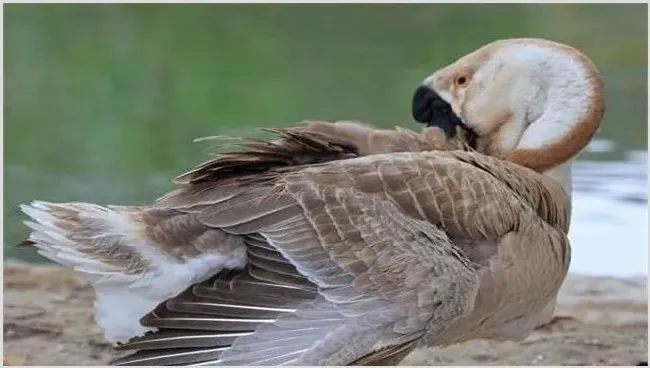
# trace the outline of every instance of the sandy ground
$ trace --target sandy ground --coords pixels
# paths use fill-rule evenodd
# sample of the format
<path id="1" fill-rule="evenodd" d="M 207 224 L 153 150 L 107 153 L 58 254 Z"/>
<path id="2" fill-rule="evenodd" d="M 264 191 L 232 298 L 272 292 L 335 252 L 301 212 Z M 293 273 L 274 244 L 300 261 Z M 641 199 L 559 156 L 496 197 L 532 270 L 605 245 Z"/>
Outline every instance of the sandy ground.
<path id="1" fill-rule="evenodd" d="M 423 349 L 415 351 L 404 361 L 403 365 L 638 365 L 643 361 L 647 366 L 648 340 L 647 278 L 629 279 L 598 278 L 570 275 L 563 287 L 556 314 L 575 318 L 562 320 L 542 330 L 536 331 L 525 341 L 518 343 L 505 342 L 475 341 L 442 349 Z M 92 306 L 92 293 L 87 284 L 64 269 L 54 266 L 32 266 L 12 264 L 4 266 L 4 310 L 3 355 L 4 365 L 105 365 L 113 355 L 110 346 L 104 342 L 93 323 Z"/>

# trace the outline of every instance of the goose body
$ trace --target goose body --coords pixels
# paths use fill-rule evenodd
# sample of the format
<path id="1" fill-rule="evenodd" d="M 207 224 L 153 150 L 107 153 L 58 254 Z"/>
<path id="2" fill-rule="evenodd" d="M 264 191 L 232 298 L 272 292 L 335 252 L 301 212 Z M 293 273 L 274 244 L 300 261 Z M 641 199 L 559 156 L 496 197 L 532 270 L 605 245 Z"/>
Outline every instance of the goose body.
<path id="1" fill-rule="evenodd" d="M 32 231 L 29 240 L 44 256 L 71 267 L 94 285 L 96 322 L 108 340 L 127 353 L 112 364 L 171 365 L 371 365 L 396 364 L 416 347 L 447 345 L 476 338 L 522 339 L 536 326 L 549 319 L 569 264 L 570 160 L 589 142 L 602 117 L 602 88 L 598 73 L 588 59 L 570 47 L 542 40 L 518 39 L 494 42 L 427 77 L 414 100 L 414 118 L 431 126 L 420 133 L 403 130 L 378 130 L 356 123 L 313 122 L 305 127 L 278 130 L 275 142 L 250 142 L 241 153 L 223 154 L 176 179 L 179 187 L 148 206 L 101 206 L 84 203 L 50 203 L 37 201 L 22 207 Z M 476 150 L 467 150 L 462 140 L 446 139 L 463 131 L 473 132 Z"/>

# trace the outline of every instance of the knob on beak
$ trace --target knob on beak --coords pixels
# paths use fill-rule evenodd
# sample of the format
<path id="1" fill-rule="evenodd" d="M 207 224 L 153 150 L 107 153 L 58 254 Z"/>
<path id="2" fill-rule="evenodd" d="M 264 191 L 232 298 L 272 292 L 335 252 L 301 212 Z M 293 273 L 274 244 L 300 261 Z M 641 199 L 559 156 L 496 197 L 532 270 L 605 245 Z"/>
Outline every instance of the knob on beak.
<path id="1" fill-rule="evenodd" d="M 440 97 L 440 95 L 427 86 L 421 85 L 415 91 L 412 102 L 412 115 L 415 120 L 421 123 L 425 124 L 429 127 L 436 126 L 442 129 L 448 137 L 454 137 L 456 134 L 457 126 L 463 123 L 453 111 L 450 104 Z"/>

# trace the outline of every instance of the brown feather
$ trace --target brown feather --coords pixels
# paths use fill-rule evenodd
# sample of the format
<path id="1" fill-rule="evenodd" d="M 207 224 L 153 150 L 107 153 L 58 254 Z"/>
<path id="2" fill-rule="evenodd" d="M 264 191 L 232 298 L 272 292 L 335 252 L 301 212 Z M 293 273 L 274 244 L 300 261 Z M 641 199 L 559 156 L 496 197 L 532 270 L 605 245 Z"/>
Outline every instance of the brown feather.
<path id="1" fill-rule="evenodd" d="M 217 360 L 221 352 L 238 338 L 252 333 L 259 324 L 271 323 L 282 313 L 294 311 L 301 303 L 312 299 L 317 295 L 312 284 L 299 274 L 295 270 L 279 253 L 266 250 L 266 254 L 276 253 L 267 260 L 261 257 L 256 258 L 256 264 L 252 264 L 242 270 L 223 271 L 213 278 L 190 288 L 178 296 L 167 301 L 143 318 L 141 322 L 144 326 L 157 327 L 159 331 L 135 338 L 119 346 L 119 350 L 139 350 L 112 361 L 113 365 L 158 365 L 187 364 L 209 360 Z M 254 246 L 250 249 L 259 251 L 262 247 Z M 258 237 L 257 242 L 263 242 Z"/>
<path id="2" fill-rule="evenodd" d="M 209 229 L 214 228 L 239 236 L 248 248 L 248 264 L 243 270 L 224 272 L 172 299 L 143 319 L 143 325 L 170 330 L 201 330 L 219 334 L 235 331 L 250 332 L 262 326 L 272 327 L 276 318 L 321 294 L 345 302 L 338 307 L 341 313 L 352 316 L 374 311 L 373 318 L 389 322 L 393 333 L 402 336 L 426 331 L 428 340 L 437 338 L 444 331 L 455 328 L 455 321 L 473 308 L 480 268 L 488 266 L 497 252 L 472 252 L 475 242 L 463 243 L 462 239 L 482 239 L 495 242 L 523 226 L 523 221 L 537 215 L 551 227 L 564 228 L 563 198 L 555 185 L 539 175 L 519 166 L 470 152 L 408 152 L 360 156 L 358 148 L 321 133 L 304 130 L 274 130 L 279 138 L 276 142 L 252 142 L 244 152 L 222 155 L 182 177 L 183 186 L 157 203 L 162 210 L 171 205 L 178 211 L 187 213 Z M 370 354 L 356 362 L 377 363 L 395 361 L 413 348 L 414 344 L 400 343 Z M 391 150 L 425 148 L 422 136 L 406 131 L 397 131 Z M 157 350 L 155 333 L 144 346 Z M 155 363 L 179 362 L 178 356 L 172 355 Z M 176 336 L 173 344 L 192 345 Z M 345 341 L 341 340 L 326 346 L 331 349 Z M 148 355 L 146 362 L 151 362 L 155 355 Z M 198 352 L 204 346 L 194 345 Z"/>
<path id="3" fill-rule="evenodd" d="M 417 344 L 417 340 L 411 340 L 413 341 L 408 341 L 401 344 L 389 346 L 372 352 L 360 358 L 349 364 L 352 366 L 397 366 L 408 354 L 414 350 Z"/>

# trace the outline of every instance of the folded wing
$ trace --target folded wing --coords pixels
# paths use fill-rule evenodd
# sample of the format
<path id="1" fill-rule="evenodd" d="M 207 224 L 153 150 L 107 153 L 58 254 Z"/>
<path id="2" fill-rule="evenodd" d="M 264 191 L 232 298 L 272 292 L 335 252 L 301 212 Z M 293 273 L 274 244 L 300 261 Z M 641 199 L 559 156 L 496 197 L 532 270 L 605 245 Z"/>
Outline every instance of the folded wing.
<path id="1" fill-rule="evenodd" d="M 377 351 L 377 358 L 385 358 L 385 352 L 405 345 L 420 338 L 432 326 L 441 330 L 471 308 L 477 285 L 475 268 L 450 242 L 445 233 L 425 220 L 411 217 L 385 192 L 360 188 L 350 179 L 358 174 L 375 188 L 396 184 L 402 179 L 403 172 L 394 170 L 384 175 L 377 170 L 395 167 L 396 163 L 387 156 L 380 160 L 359 158 L 326 162 L 287 170 L 278 165 L 250 176 L 229 177 L 217 174 L 225 168 L 232 171 L 239 165 L 247 168 L 251 159 L 234 156 L 228 160 L 222 156 L 221 162 L 215 161 L 180 179 L 188 184 L 164 198 L 157 205 L 195 212 L 207 226 L 251 238 L 247 241 L 249 262 L 247 269 L 236 274 L 222 273 L 209 283 L 221 285 L 231 276 L 237 280 L 226 293 L 223 288 L 213 287 L 209 296 L 203 284 L 166 303 L 164 310 L 152 313 L 143 320 L 143 324 L 184 331 L 186 339 L 167 331 L 170 337 L 156 333 L 126 344 L 123 349 L 141 349 L 136 353 L 115 362 L 122 364 L 182 364 L 202 362 L 212 364 L 348 364 L 362 357 L 372 362 L 372 353 Z M 229 341 L 214 339 L 212 346 L 197 345 L 194 352 L 187 350 L 188 341 L 196 341 L 191 330 L 205 328 L 218 335 L 234 330 L 249 333 Z M 303 292 L 293 305 L 287 307 L 285 298 L 273 298 L 279 287 L 297 287 Z M 230 296 L 230 304 L 205 308 L 208 299 L 223 301 L 224 295 Z M 248 188 L 234 196 L 222 194 L 221 187 L 244 187 Z M 182 317 L 198 311 L 202 316 L 198 327 L 194 320 L 181 321 Z M 296 142 L 313 148 L 320 141 L 304 138 Z M 266 151 L 260 160 L 274 160 L 268 146 L 257 146 Z M 414 160 L 407 155 L 397 158 L 408 166 Z M 188 308 L 173 314 L 173 305 L 180 304 Z M 260 287 L 253 289 L 249 285 L 254 281 Z M 179 324 L 161 322 L 170 319 Z M 205 184 L 209 179 L 212 189 Z"/>
<path id="2" fill-rule="evenodd" d="M 94 285 L 98 291 L 105 274 L 120 268 L 119 275 L 129 274 L 114 249 L 130 249 L 126 260 L 143 259 L 148 266 L 133 279 L 120 277 L 105 294 L 114 297 L 127 289 L 130 298 L 122 298 L 122 310 L 134 309 L 128 320 L 143 331 L 154 331 L 120 346 L 125 350 L 138 350 L 114 363 L 155 365 L 178 364 L 254 365 L 281 364 L 340 365 L 354 363 L 373 364 L 410 351 L 424 335 L 433 339 L 473 310 L 478 288 L 479 259 L 457 245 L 455 239 L 497 240 L 518 228 L 523 218 L 546 221 L 560 227 L 566 222 L 561 207 L 555 206 L 553 186 L 513 165 L 469 152 L 404 152 L 364 156 L 354 145 L 338 142 L 319 132 L 279 130 L 280 141 L 247 143 L 245 152 L 223 154 L 177 179 L 181 187 L 163 197 L 151 208 L 133 210 L 123 207 L 113 209 L 129 227 L 107 227 L 111 214 L 88 215 L 90 208 L 61 216 L 74 205 L 35 205 L 26 212 L 38 221 L 32 241 L 58 261 L 73 265 L 80 273 L 101 273 Z M 179 224 L 162 229 L 162 221 L 142 220 L 145 213 L 186 219 L 195 232 L 219 238 L 186 235 Z M 196 266 L 192 262 L 203 254 L 220 255 L 219 261 Z M 184 271 L 159 266 L 171 259 L 182 266 Z M 135 295 L 145 296 L 148 301 L 133 309 Z M 152 286 L 166 294 L 150 296 Z M 103 235 L 117 235 L 117 240 L 105 241 Z"/>

